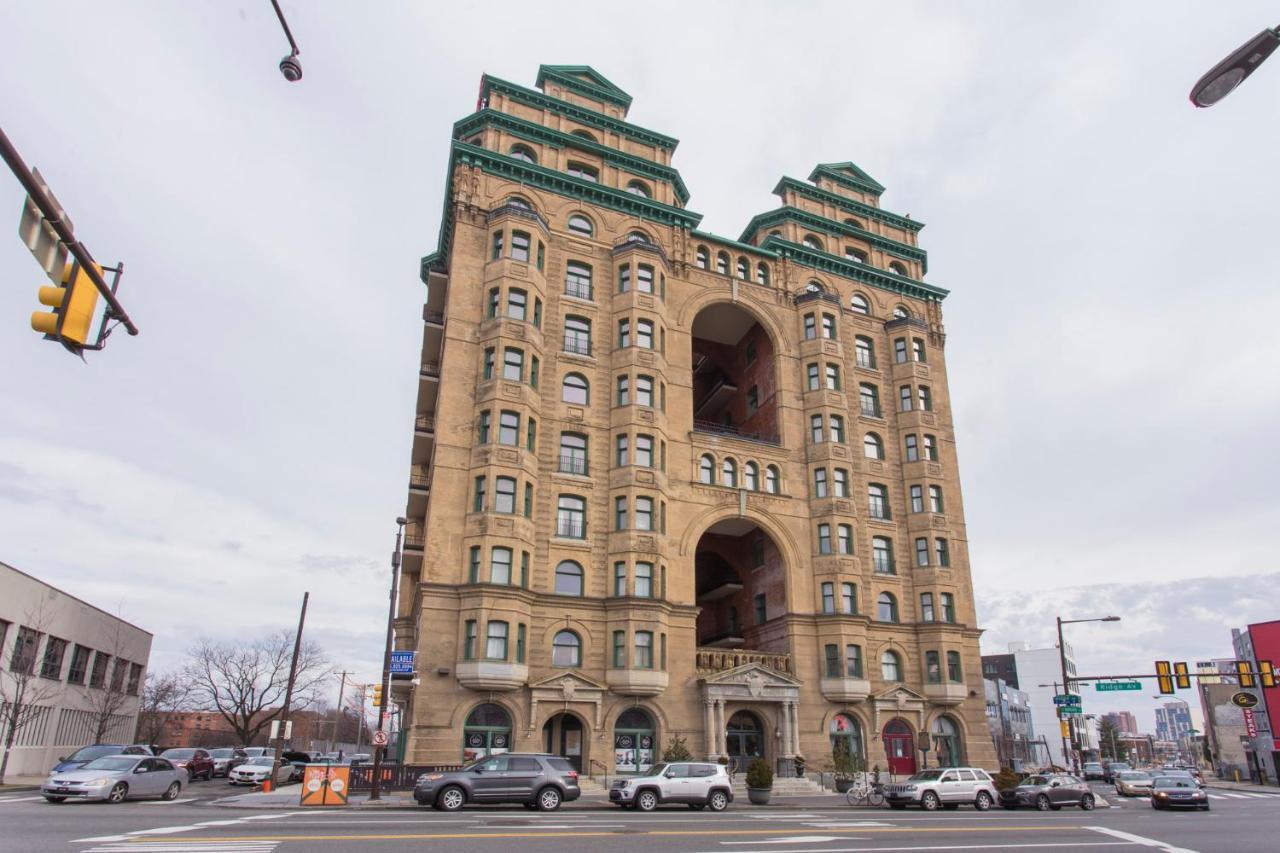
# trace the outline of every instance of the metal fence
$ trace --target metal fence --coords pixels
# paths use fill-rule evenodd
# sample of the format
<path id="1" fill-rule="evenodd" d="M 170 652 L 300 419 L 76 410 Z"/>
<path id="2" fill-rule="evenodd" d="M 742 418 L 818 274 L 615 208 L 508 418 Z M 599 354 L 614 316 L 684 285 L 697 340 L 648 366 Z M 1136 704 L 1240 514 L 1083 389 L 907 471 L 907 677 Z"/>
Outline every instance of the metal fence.
<path id="1" fill-rule="evenodd" d="M 381 768 L 381 789 L 385 791 L 394 790 L 409 790 L 413 788 L 417 777 L 425 773 L 440 772 L 461 769 L 462 765 L 418 765 L 384 764 Z M 351 767 L 349 781 L 350 791 L 367 791 L 372 788 L 373 768 L 372 763 Z"/>

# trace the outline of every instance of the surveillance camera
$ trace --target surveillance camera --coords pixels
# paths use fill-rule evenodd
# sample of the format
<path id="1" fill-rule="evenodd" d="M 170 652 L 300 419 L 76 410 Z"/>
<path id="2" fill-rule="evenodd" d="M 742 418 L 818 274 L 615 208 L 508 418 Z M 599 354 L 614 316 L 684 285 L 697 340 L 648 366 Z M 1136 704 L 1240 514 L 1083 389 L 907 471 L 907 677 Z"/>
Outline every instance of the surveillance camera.
<path id="1" fill-rule="evenodd" d="M 301 79 L 303 74 L 301 65 L 296 55 L 290 55 L 283 58 L 279 65 L 280 71 L 287 81 L 291 82 L 295 82 Z"/>

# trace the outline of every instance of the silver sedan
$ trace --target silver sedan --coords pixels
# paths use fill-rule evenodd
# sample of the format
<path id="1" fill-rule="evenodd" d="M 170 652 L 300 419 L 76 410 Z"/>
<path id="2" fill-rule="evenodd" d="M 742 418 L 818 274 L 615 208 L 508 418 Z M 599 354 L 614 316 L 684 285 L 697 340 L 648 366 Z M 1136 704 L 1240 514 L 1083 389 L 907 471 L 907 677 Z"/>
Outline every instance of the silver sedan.
<path id="1" fill-rule="evenodd" d="M 156 797 L 167 800 L 177 799 L 188 780 L 186 771 L 178 769 L 166 759 L 146 756 L 116 755 L 96 759 L 76 770 L 52 773 L 40 790 L 47 801 L 59 804 L 67 799 L 102 800 L 118 804 L 128 798 Z"/>

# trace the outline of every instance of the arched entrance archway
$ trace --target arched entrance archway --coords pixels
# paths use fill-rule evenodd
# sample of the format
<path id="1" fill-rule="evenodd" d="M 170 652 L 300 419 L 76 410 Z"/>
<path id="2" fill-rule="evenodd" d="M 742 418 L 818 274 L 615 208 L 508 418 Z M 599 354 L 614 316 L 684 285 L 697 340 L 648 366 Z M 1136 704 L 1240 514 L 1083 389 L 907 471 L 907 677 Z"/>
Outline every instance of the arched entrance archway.
<path id="1" fill-rule="evenodd" d="M 949 767 L 962 766 L 965 762 L 962 737 L 959 728 L 951 718 L 946 716 L 941 716 L 934 720 L 930 730 L 932 744 L 939 767 Z"/>
<path id="2" fill-rule="evenodd" d="M 767 532 L 750 518 L 732 517 L 713 523 L 699 538 L 695 552 L 695 599 L 700 609 L 697 618 L 698 648 L 747 649 L 786 654 L 789 650 L 784 634 L 767 629 L 766 623 L 786 611 L 786 569 L 781 550 Z"/>
<path id="3" fill-rule="evenodd" d="M 614 759 L 615 771 L 619 773 L 637 773 L 649 770 L 654 765 L 657 734 L 653 720 L 647 712 L 639 708 L 630 708 L 619 715 L 614 725 Z"/>
<path id="4" fill-rule="evenodd" d="M 469 763 L 492 754 L 505 753 L 511 749 L 512 724 L 510 715 L 502 706 L 491 703 L 477 705 L 466 718 L 463 734 L 463 761 Z"/>
<path id="5" fill-rule="evenodd" d="M 745 771 L 753 759 L 765 757 L 765 730 L 759 718 L 752 712 L 741 710 L 732 715 L 726 724 L 726 751 L 728 756 L 735 761 L 738 767 Z"/>
<path id="6" fill-rule="evenodd" d="M 543 738 L 546 752 L 565 757 L 576 771 L 582 773 L 587 763 L 587 743 L 582 722 L 576 715 L 566 712 L 561 712 L 548 719 L 543 728 Z"/>
<path id="7" fill-rule="evenodd" d="M 833 755 L 844 754 L 850 757 L 853 771 L 866 770 L 866 757 L 864 739 L 861 725 L 857 719 L 847 714 L 836 714 L 830 723 L 829 732 Z"/>
<path id="8" fill-rule="evenodd" d="M 886 723 L 882 731 L 882 737 L 890 772 L 896 775 L 912 775 L 916 770 L 915 747 L 913 734 L 909 724 L 901 718 L 894 718 Z"/>
<path id="9" fill-rule="evenodd" d="M 776 389 L 775 344 L 769 333 L 753 315 L 739 305 L 728 302 L 715 302 L 701 309 L 694 319 L 691 331 L 691 362 L 693 366 L 693 426 L 696 431 L 733 434 L 773 443 L 779 443 Z"/>

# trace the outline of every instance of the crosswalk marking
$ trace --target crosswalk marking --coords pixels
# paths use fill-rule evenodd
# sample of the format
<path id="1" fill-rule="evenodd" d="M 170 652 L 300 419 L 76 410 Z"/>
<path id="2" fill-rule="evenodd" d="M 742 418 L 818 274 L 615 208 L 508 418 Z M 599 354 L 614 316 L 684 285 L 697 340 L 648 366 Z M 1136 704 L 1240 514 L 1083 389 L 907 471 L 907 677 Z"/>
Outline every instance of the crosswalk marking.
<path id="1" fill-rule="evenodd" d="M 178 844 L 157 844 L 115 843 L 87 849 L 82 853 L 271 853 L 279 845 L 279 841 L 204 841 Z"/>

